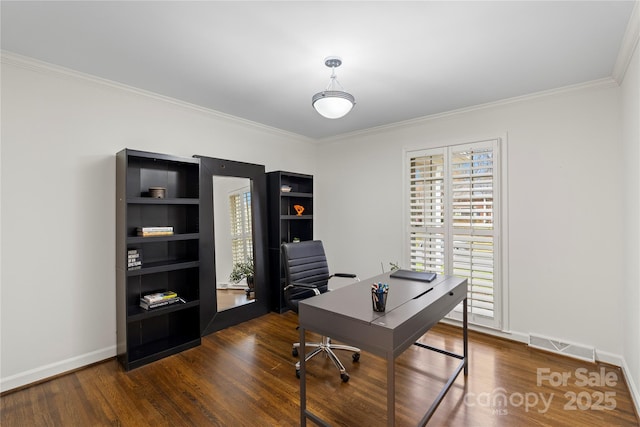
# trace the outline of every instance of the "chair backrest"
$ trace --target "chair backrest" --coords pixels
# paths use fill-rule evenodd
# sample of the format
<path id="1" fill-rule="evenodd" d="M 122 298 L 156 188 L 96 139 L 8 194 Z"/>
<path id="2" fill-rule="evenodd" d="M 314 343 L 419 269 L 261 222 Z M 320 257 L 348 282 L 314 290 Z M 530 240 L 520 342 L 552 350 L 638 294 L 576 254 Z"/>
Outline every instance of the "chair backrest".
<path id="1" fill-rule="evenodd" d="M 282 243 L 283 264 L 285 272 L 285 287 L 292 283 L 315 284 L 321 294 L 328 290 L 328 284 L 330 276 L 325 253 L 322 241 L 314 240 L 316 241 L 306 241 L 294 243 Z M 299 301 L 315 295 L 312 290 L 297 288 L 289 288 L 285 294 L 285 301 L 290 308 L 297 312 L 298 304 Z"/>

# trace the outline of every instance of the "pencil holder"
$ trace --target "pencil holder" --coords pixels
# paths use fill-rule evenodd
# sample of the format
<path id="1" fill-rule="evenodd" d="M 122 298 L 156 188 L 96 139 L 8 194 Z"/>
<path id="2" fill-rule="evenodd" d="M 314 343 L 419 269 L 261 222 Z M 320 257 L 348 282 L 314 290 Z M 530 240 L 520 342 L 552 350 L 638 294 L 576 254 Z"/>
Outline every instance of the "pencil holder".
<path id="1" fill-rule="evenodd" d="M 384 312 L 386 308 L 386 304 L 388 292 L 385 291 L 373 290 L 371 291 L 373 310 L 377 312 Z"/>

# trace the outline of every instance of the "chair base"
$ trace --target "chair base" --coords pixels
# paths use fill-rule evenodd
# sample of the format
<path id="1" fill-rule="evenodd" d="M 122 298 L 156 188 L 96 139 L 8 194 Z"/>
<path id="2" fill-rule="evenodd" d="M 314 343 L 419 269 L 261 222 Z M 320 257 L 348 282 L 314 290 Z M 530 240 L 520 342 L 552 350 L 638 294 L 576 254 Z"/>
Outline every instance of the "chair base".
<path id="1" fill-rule="evenodd" d="M 329 357 L 339 371 L 341 379 L 345 382 L 348 382 L 349 376 L 344 366 L 333 350 L 344 350 L 353 352 L 352 358 L 354 362 L 359 361 L 361 349 L 355 347 L 346 345 L 332 344 L 330 338 L 322 336 L 322 342 L 316 343 L 306 343 L 305 347 L 310 347 L 314 349 L 305 355 L 305 361 L 307 361 L 319 354 L 325 354 L 326 357 Z M 292 354 L 296 356 L 301 343 L 294 343 Z M 300 362 L 296 362 L 296 375 L 299 379 L 300 373 Z"/>

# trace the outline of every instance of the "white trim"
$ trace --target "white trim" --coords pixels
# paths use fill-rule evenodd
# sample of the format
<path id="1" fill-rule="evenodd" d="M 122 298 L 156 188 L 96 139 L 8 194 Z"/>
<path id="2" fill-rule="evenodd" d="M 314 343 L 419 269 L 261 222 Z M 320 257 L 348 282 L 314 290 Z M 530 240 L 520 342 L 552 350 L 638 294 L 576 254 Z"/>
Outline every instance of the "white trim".
<path id="1" fill-rule="evenodd" d="M 501 330 L 506 331 L 510 330 L 510 322 L 509 285 L 510 281 L 509 272 L 509 208 L 508 197 L 509 193 L 508 184 L 509 180 L 508 169 L 508 133 L 504 132 L 498 139 L 500 160 L 500 178 L 501 176 L 500 185 L 500 222 L 499 237 L 500 251 L 498 255 L 500 259 L 501 265 L 500 277 L 501 285 L 500 289 L 501 295 L 500 307 L 501 317 Z"/>
<path id="2" fill-rule="evenodd" d="M 613 79 L 620 85 L 623 81 L 627 70 L 629 66 L 635 50 L 637 48 L 640 38 L 640 2 L 636 0 L 635 4 L 628 23 L 623 40 L 621 44 L 612 74 Z"/>
<path id="3" fill-rule="evenodd" d="M 640 415 L 640 383 L 637 383 L 634 378 L 628 365 L 627 364 L 625 359 L 622 359 L 622 364 L 620 365 L 622 369 L 626 382 L 635 405 L 636 411 L 636 415 Z"/>
<path id="4" fill-rule="evenodd" d="M 620 355 L 596 349 L 595 350 L 595 356 L 596 362 L 600 362 L 609 364 L 620 367 L 624 370 L 623 366 L 626 365 L 625 359 Z M 625 374 L 626 378 L 629 379 L 631 375 L 626 375 L 631 373 L 629 372 Z"/>
<path id="5" fill-rule="evenodd" d="M 0 63 L 10 65 L 37 72 L 54 74 L 59 76 L 76 78 L 84 80 L 88 82 L 121 90 L 138 95 L 153 99 L 157 101 L 166 102 L 189 110 L 194 111 L 263 131 L 269 132 L 277 135 L 307 140 L 309 142 L 314 142 L 314 140 L 306 136 L 287 131 L 231 115 L 215 110 L 193 104 L 177 99 L 123 84 L 96 76 L 31 58 L 10 52 L 5 50 L 1 50 Z"/>
<path id="6" fill-rule="evenodd" d="M 382 132 L 413 126 L 417 126 L 430 121 L 453 116 L 465 114 L 471 112 L 499 107 L 515 103 L 526 102 L 535 99 L 594 88 L 604 88 L 619 87 L 618 83 L 611 76 L 587 82 L 541 91 L 528 94 L 472 106 L 434 114 L 412 119 L 355 131 L 315 140 L 317 143 L 333 142 L 357 136 L 365 136 Z"/>
<path id="7" fill-rule="evenodd" d="M 19 387 L 31 384 L 40 381 L 45 380 L 58 375 L 67 373 L 76 369 L 82 368 L 94 363 L 103 361 L 116 356 L 116 346 L 114 345 L 102 349 L 87 353 L 64 360 L 32 369 L 7 377 L 0 379 L 0 392 L 4 392 Z"/>
<path id="8" fill-rule="evenodd" d="M 499 330 L 475 324 L 468 324 L 468 329 L 474 331 L 501 338 L 522 343 L 527 344 L 529 340 L 529 336 L 526 334 L 520 332 L 504 330 Z M 462 321 L 450 318 L 444 318 L 440 321 L 442 323 L 458 327 L 461 327 Z"/>

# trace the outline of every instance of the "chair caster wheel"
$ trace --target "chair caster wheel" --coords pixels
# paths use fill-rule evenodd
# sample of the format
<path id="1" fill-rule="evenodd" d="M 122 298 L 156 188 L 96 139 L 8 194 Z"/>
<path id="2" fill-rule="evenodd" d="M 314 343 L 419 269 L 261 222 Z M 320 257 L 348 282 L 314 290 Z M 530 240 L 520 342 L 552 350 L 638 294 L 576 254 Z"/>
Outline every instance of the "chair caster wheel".
<path id="1" fill-rule="evenodd" d="M 296 369 L 296 376 L 299 380 L 300 378 L 300 370 L 298 369 Z"/>
<path id="2" fill-rule="evenodd" d="M 343 382 L 345 382 L 345 383 L 349 381 L 349 375 L 347 373 L 343 373 L 341 374 L 340 375 L 340 376 Z"/>
<path id="3" fill-rule="evenodd" d="M 292 352 L 292 356 L 294 357 L 298 357 L 299 353 L 298 354 L 298 350 L 297 348 L 293 348 Z"/>
<path id="4" fill-rule="evenodd" d="M 354 362 L 358 362 L 360 359 L 360 353 L 354 353 L 352 356 L 353 363 Z"/>

